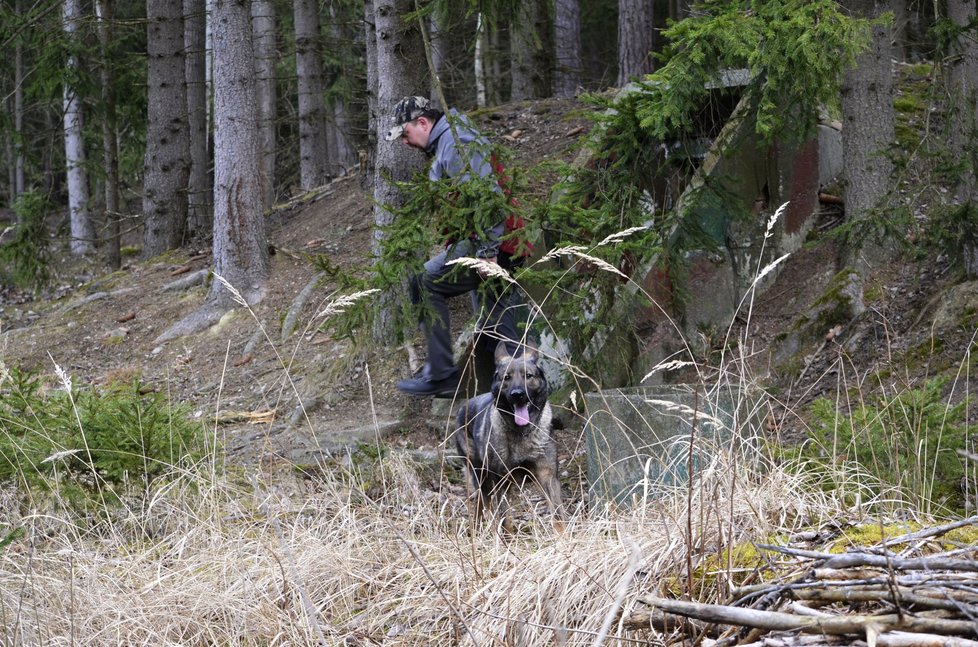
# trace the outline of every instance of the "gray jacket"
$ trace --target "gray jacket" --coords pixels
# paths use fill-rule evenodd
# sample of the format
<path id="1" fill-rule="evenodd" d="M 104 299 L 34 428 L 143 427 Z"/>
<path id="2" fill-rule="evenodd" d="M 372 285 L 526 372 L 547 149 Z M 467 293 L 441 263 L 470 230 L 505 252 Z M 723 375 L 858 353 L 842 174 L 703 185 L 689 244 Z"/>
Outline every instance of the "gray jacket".
<path id="1" fill-rule="evenodd" d="M 438 181 L 447 178 L 455 178 L 464 182 L 473 171 L 480 177 L 486 177 L 493 173 L 489 157 L 492 149 L 487 139 L 475 130 L 468 118 L 451 108 L 449 116 L 442 116 L 433 126 L 429 136 L 426 152 L 432 159 L 428 174 L 430 181 Z M 476 257 L 485 258 L 498 256 L 500 240 L 505 228 L 504 219 L 485 232 L 485 238 L 474 241 Z M 449 117 L 453 122 L 461 146 L 454 145 L 454 136 L 448 121 Z M 494 190 L 501 191 L 498 185 L 494 185 Z M 468 168 L 464 158 L 468 157 Z"/>

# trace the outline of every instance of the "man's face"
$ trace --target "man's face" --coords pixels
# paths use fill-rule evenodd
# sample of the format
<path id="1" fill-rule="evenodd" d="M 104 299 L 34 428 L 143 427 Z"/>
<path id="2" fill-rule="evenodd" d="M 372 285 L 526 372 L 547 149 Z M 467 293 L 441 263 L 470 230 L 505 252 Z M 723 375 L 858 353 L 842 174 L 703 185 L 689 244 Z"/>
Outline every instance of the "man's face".
<path id="1" fill-rule="evenodd" d="M 401 141 L 407 145 L 422 151 L 426 149 L 431 128 L 430 121 L 425 117 L 419 117 L 418 119 L 402 124 L 403 131 L 401 135 Z"/>

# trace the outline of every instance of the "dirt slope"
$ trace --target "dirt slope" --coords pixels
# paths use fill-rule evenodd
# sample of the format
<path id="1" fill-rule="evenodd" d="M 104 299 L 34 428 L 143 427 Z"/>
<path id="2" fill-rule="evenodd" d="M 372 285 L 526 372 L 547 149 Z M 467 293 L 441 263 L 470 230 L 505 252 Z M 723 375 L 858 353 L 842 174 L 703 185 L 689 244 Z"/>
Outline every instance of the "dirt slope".
<path id="1" fill-rule="evenodd" d="M 207 290 L 200 284 L 181 290 L 166 287 L 210 266 L 209 249 L 184 250 L 147 261 L 133 260 L 111 275 L 62 256 L 58 283 L 45 300 L 27 301 L 15 291 L 5 289 L 0 311 L 0 351 L 6 364 L 37 368 L 54 379 L 55 363 L 67 370 L 78 385 L 137 379 L 181 402 L 187 402 L 202 420 L 217 420 L 233 455 L 243 461 L 312 462 L 325 451 L 380 434 L 391 444 L 431 450 L 441 443 L 442 435 L 426 427 L 430 409 L 397 393 L 392 384 L 409 373 L 407 354 L 398 348 L 368 355 L 361 348 L 316 331 L 323 318 L 316 317 L 331 300 L 334 286 L 317 279 L 308 254 L 326 254 L 334 264 L 359 271 L 369 266 L 372 208 L 356 174 L 275 210 L 268 220 L 268 238 L 274 249 L 267 298 L 252 311 L 235 311 L 210 331 L 163 344 L 154 343 L 160 333 L 199 304 Z M 820 395 L 831 395 L 854 385 L 867 392 L 890 385 L 913 384 L 939 372 L 954 373 L 973 344 L 975 284 L 963 283 L 944 259 L 898 260 L 876 272 L 865 284 L 865 312 L 853 321 L 841 321 L 830 340 L 802 340 L 794 332 L 800 319 L 817 312 L 816 301 L 830 288 L 836 272 L 834 242 L 819 236 L 789 259 L 774 286 L 737 320 L 731 338 L 746 342 L 750 375 L 777 397 L 772 427 L 789 439 L 803 436 L 804 422 L 790 414 Z M 559 156 L 570 160 L 587 124 L 576 101 L 551 100 L 500 107 L 475 115 L 484 131 L 513 150 L 519 162 L 529 164 Z M 581 452 L 580 429 L 570 428 L 561 437 L 564 460 Z M 952 397 L 960 399 L 969 387 L 964 383 Z M 827 212 L 823 229 L 831 229 L 833 214 Z M 905 372 L 904 357 L 917 358 Z"/>
<path id="2" fill-rule="evenodd" d="M 276 209 L 267 221 L 269 242 L 274 249 L 267 298 L 252 311 L 234 311 L 212 330 L 159 345 L 154 341 L 164 330 L 200 304 L 207 290 L 201 283 L 180 290 L 166 288 L 210 266 L 209 248 L 186 249 L 146 261 L 132 259 L 114 274 L 59 253 L 57 285 L 41 300 L 28 300 L 15 290 L 6 290 L 0 307 L 0 350 L 5 364 L 40 369 L 55 386 L 54 365 L 65 368 L 76 384 L 98 384 L 139 379 L 150 388 L 168 393 L 175 401 L 187 402 L 201 419 L 219 421 L 232 453 L 240 460 L 314 462 L 321 452 L 380 433 L 396 444 L 435 447 L 441 439 L 426 430 L 427 405 L 412 402 L 392 388 L 397 379 L 409 375 L 407 354 L 398 348 L 367 357 L 361 349 L 317 331 L 323 317 L 316 317 L 332 299 L 335 286 L 317 279 L 309 254 L 325 254 L 334 265 L 356 271 L 369 267 L 372 215 L 370 201 L 361 188 L 361 176 L 353 175 Z M 577 101 L 553 101 L 510 105 L 478 114 L 477 120 L 488 135 L 510 147 L 521 162 L 532 163 L 559 155 L 571 158 L 587 123 Z M 290 335 L 282 333 L 286 321 L 292 323 Z"/>

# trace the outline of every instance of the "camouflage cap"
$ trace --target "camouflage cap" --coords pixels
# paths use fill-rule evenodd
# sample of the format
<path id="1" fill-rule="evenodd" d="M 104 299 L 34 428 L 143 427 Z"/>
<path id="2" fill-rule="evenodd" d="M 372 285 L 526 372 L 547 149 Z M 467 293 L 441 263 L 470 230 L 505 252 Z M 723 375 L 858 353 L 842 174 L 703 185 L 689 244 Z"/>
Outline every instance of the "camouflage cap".
<path id="1" fill-rule="evenodd" d="M 401 137 L 403 130 L 403 125 L 418 118 L 431 108 L 427 98 L 420 96 L 407 96 L 400 100 L 395 106 L 392 113 L 394 125 L 388 132 L 386 138 L 387 141 L 393 141 Z"/>

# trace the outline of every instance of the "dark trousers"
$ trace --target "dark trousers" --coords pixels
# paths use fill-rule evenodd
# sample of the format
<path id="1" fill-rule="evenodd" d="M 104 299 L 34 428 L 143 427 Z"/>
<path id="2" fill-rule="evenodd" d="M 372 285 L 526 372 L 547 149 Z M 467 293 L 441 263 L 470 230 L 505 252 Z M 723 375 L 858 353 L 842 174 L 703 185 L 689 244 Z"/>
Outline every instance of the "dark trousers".
<path id="1" fill-rule="evenodd" d="M 482 279 L 474 269 L 447 264 L 448 260 L 473 255 L 472 241 L 460 241 L 426 262 L 423 271 L 411 278 L 410 295 L 413 305 L 424 304 L 421 317 L 421 327 L 426 337 L 428 349 L 425 371 L 430 379 L 439 380 L 449 377 L 456 371 L 450 327 L 450 316 L 447 302 L 449 298 L 474 291 L 480 317 L 476 343 L 491 353 L 500 339 L 506 341 L 511 354 L 517 351 L 517 339 L 515 305 L 515 290 L 498 279 Z"/>

